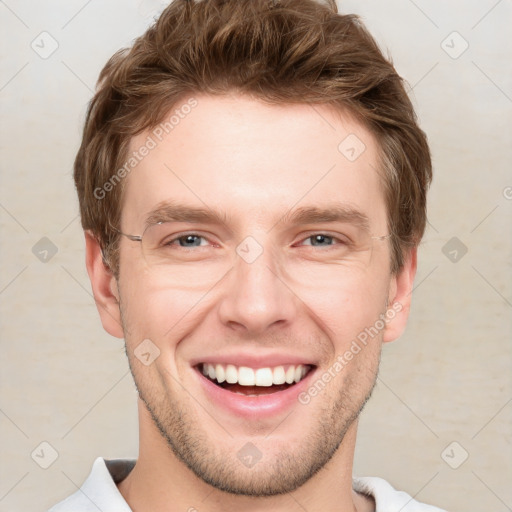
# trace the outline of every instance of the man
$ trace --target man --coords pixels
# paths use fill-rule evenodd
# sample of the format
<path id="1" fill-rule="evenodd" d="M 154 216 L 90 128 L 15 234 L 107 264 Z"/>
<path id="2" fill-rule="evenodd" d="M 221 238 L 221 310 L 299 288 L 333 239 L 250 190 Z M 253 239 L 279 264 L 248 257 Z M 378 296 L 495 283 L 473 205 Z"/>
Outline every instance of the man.
<path id="1" fill-rule="evenodd" d="M 405 328 L 416 269 L 416 250 L 426 223 L 426 192 L 432 176 L 429 149 L 398 75 L 355 16 L 340 16 L 333 1 L 175 0 L 131 49 L 117 52 L 104 68 L 86 120 L 82 144 L 75 161 L 75 177 L 86 240 L 86 265 L 103 326 L 111 335 L 125 339 L 127 356 L 139 394 L 140 450 L 138 460 L 95 461 L 92 472 L 80 490 L 51 511 L 172 511 L 433 511 L 441 509 L 419 503 L 379 478 L 352 478 L 352 466 L 358 417 L 375 384 L 382 343 L 397 339 Z"/>

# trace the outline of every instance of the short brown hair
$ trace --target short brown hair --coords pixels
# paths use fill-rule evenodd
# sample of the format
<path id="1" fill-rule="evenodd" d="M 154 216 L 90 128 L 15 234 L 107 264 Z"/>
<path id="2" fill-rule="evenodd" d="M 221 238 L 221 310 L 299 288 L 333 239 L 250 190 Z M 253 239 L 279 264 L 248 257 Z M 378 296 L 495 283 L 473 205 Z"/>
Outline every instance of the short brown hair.
<path id="1" fill-rule="evenodd" d="M 223 95 L 235 92 L 251 96 L 271 104 L 329 104 L 349 112 L 375 135 L 380 151 L 379 171 L 382 175 L 391 237 L 391 272 L 396 273 L 403 265 L 405 249 L 419 245 L 426 225 L 426 193 L 432 178 L 431 159 L 426 137 L 420 128 L 401 79 L 390 62 L 383 56 L 376 43 L 356 15 L 340 15 L 334 0 L 318 1 L 310 0 L 174 0 L 151 27 L 128 49 L 122 49 L 112 56 L 101 72 L 96 93 L 89 105 L 81 145 L 75 160 L 74 176 L 79 198 L 82 227 L 93 232 L 99 242 L 106 262 L 117 277 L 119 270 L 118 244 L 123 185 L 109 187 L 108 198 L 98 197 L 98 191 L 115 176 L 127 158 L 129 144 L 133 136 L 158 125 L 173 106 L 188 95 L 197 94 Z"/>

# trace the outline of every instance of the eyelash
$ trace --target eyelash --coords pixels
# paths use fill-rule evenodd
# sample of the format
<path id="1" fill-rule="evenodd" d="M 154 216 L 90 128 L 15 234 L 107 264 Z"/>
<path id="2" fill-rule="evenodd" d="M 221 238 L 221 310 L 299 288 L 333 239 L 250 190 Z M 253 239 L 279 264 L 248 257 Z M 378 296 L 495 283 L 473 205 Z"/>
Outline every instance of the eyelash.
<path id="1" fill-rule="evenodd" d="M 349 241 L 347 241 L 324 232 L 315 232 L 300 240 L 303 241 L 310 239 L 316 236 L 323 236 L 339 242 L 343 245 L 349 245 Z M 175 246 L 174 242 L 178 241 L 185 238 L 189 236 L 194 236 L 202 238 L 205 240 L 209 240 L 206 237 L 198 233 L 192 232 L 186 233 L 173 238 L 164 244 L 168 246 Z M 323 250 L 325 250 L 334 247 L 332 246 L 322 246 Z M 194 247 L 179 247 L 182 249 L 191 249 Z M 306 247 L 317 247 L 311 244 Z M 197 247 L 205 247 L 203 246 L 194 246 Z"/>

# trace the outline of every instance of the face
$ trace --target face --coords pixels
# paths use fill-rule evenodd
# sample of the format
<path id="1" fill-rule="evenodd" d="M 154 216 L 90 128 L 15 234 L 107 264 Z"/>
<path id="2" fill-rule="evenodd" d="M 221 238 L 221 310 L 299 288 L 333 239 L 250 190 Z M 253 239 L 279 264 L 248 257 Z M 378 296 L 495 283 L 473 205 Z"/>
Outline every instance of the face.
<path id="1" fill-rule="evenodd" d="M 390 240 L 377 238 L 388 233 L 382 183 L 377 172 L 377 144 L 368 131 L 347 116 L 324 106 L 270 106 L 242 96 L 215 98 L 200 95 L 194 108 L 160 141 L 152 131 L 132 139 L 132 151 L 142 147 L 150 137 L 157 142 L 126 179 L 121 226 L 123 233 L 145 236 L 143 244 L 121 237 L 119 281 L 111 283 L 119 300 L 121 333 L 103 311 L 104 326 L 113 334 L 125 337 L 127 354 L 139 394 L 161 434 L 176 457 L 204 481 L 230 493 L 260 496 L 289 492 L 303 484 L 334 456 L 369 395 L 375 382 L 382 340 L 392 339 L 403 326 L 405 311 L 389 315 L 400 288 L 400 276 L 390 276 Z"/>

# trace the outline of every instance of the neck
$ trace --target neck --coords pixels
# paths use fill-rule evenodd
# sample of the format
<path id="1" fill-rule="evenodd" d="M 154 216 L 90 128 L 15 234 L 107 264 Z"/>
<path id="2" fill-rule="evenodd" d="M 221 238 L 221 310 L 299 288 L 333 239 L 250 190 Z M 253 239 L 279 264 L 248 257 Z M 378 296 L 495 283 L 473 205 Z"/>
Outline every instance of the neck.
<path id="1" fill-rule="evenodd" d="M 242 510 L 249 512 L 257 512 L 271 510 L 275 512 L 316 512 L 325 511 L 354 512 L 373 510 L 372 502 L 352 490 L 352 471 L 357 422 L 353 423 L 348 430 L 341 445 L 330 461 L 315 475 L 303 485 L 291 493 L 269 497 L 252 497 L 230 494 L 216 489 L 199 478 L 182 462 L 176 457 L 154 424 L 145 406 L 139 399 L 139 455 L 136 465 L 125 480 L 118 484 L 119 491 L 134 512 L 173 512 L 178 511 L 201 512 L 232 512 Z"/>

